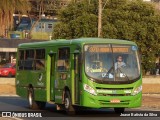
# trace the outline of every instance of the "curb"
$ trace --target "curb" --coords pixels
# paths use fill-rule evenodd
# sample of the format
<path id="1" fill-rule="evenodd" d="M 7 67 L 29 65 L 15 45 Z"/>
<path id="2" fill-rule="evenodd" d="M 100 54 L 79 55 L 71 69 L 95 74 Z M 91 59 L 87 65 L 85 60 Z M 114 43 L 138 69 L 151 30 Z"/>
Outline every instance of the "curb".
<path id="1" fill-rule="evenodd" d="M 14 94 L 0 94 L 0 96 L 7 97 L 20 97 L 18 95 Z"/>

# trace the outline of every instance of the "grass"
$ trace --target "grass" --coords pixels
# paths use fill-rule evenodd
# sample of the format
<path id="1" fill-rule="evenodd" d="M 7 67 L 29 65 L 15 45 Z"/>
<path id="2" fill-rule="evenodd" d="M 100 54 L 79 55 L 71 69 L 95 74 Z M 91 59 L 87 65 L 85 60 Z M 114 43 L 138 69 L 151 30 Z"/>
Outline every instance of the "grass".
<path id="1" fill-rule="evenodd" d="M 46 39 L 44 40 L 50 40 L 50 36 L 49 38 L 50 34 L 51 33 L 48 33 L 44 32 L 46 33 L 42 32 L 33 32 L 31 36 L 33 40 L 34 39 L 44 39 L 42 40 Z"/>
<path id="2" fill-rule="evenodd" d="M 50 40 L 50 37 L 51 33 L 43 32 L 32 32 L 31 37 L 31 39 L 37 39 L 42 40 L 40 39 L 45 40 Z M 20 31 L 9 31 L 8 36 L 8 38 L 11 38 L 10 34 L 19 34 L 20 38 L 19 36 L 19 39 L 25 39 L 25 33 Z"/>

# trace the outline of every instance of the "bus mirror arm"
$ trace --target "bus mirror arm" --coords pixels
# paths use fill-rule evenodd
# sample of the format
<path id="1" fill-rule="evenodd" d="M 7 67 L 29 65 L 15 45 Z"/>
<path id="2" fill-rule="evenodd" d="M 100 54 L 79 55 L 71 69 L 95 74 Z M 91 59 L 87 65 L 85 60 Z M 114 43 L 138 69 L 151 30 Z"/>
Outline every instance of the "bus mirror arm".
<path id="1" fill-rule="evenodd" d="M 51 57 L 55 54 L 52 50 L 49 52 L 49 56 Z"/>
<path id="2" fill-rule="evenodd" d="M 75 50 L 74 53 L 75 54 L 79 54 L 81 52 L 79 50 Z"/>

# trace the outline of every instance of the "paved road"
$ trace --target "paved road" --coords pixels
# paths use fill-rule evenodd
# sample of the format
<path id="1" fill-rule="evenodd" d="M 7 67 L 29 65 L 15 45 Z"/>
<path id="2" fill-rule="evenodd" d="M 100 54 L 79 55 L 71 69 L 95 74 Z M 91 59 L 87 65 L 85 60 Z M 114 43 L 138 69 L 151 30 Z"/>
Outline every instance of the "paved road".
<path id="1" fill-rule="evenodd" d="M 17 96 L 0 96 L 0 114 L 3 115 L 5 114 L 1 112 L 8 112 L 12 111 L 12 116 L 14 112 L 15 114 L 13 115 L 22 115 L 27 116 L 35 113 L 39 116 L 41 117 L 42 115 L 42 118 L 38 118 L 38 120 L 43 120 L 47 118 L 47 120 L 49 119 L 53 119 L 53 116 L 55 120 L 57 119 L 68 120 L 72 119 L 75 120 L 75 118 L 79 120 L 80 119 L 93 120 L 102 119 L 106 120 L 107 119 L 114 120 L 118 119 L 119 120 L 126 120 L 128 119 L 133 120 L 137 118 L 138 117 L 123 117 L 119 115 L 114 113 L 113 109 L 92 110 L 91 109 L 87 110 L 84 110 L 77 115 L 70 117 L 63 111 L 57 111 L 55 105 L 47 104 L 45 110 L 37 111 L 28 109 L 28 102 L 24 99 L 21 98 Z M 126 112 L 122 115 L 132 116 L 131 115 L 132 112 L 135 116 L 137 112 L 138 114 L 136 115 L 141 116 L 140 114 L 145 115 L 144 112 L 144 110 L 139 109 L 128 109 L 126 110 L 131 112 Z M 153 113 L 153 115 L 156 115 L 156 113 L 159 117 L 143 117 L 143 119 L 141 120 L 148 120 L 152 119 L 157 120 L 160 118 L 160 113 L 159 111 L 158 113 L 151 110 L 146 110 L 145 109 L 145 113 L 147 111 L 147 114 Z M 16 118 L 0 118 L 0 120 L 23 120 L 21 119 L 28 120 L 34 120 L 37 118 L 23 118 L 19 117 L 18 119 Z"/>

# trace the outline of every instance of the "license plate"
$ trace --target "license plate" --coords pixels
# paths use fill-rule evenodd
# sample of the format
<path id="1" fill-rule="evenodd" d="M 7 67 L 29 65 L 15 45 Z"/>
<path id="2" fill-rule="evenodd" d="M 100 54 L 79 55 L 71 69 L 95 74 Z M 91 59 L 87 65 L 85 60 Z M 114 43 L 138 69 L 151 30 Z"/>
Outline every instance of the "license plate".
<path id="1" fill-rule="evenodd" d="M 109 101 L 112 103 L 120 103 L 120 100 L 118 99 L 114 99 Z"/>

